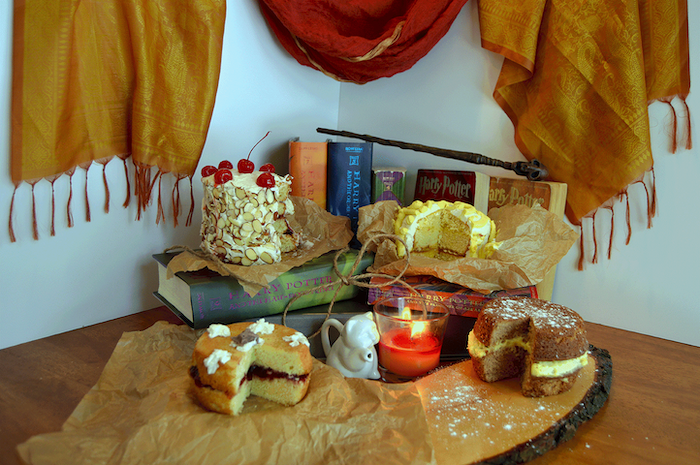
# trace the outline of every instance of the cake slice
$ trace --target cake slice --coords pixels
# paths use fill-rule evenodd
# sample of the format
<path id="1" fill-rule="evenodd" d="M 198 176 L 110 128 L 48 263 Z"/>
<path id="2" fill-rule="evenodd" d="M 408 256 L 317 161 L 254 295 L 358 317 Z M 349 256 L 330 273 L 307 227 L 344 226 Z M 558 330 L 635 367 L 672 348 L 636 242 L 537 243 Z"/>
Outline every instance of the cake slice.
<path id="1" fill-rule="evenodd" d="M 261 319 L 254 323 L 246 322 L 227 325 L 212 324 L 195 344 L 190 372 L 194 384 L 193 389 L 194 396 L 204 408 L 217 412 L 238 416 L 248 395 L 256 395 L 284 405 L 294 405 L 303 399 L 308 389 L 313 362 L 307 339 L 295 330 L 284 326 L 268 323 Z"/>
<path id="2" fill-rule="evenodd" d="M 572 387 L 580 371 L 588 362 L 588 343 L 583 320 L 577 313 L 566 307 L 543 300 L 524 297 L 506 297 L 492 300 L 486 304 L 480 313 L 472 331 L 468 337 L 468 348 L 477 377 L 487 382 L 492 382 L 514 377 L 521 377 L 521 389 L 524 396 L 536 397 L 553 395 L 564 392 Z"/>

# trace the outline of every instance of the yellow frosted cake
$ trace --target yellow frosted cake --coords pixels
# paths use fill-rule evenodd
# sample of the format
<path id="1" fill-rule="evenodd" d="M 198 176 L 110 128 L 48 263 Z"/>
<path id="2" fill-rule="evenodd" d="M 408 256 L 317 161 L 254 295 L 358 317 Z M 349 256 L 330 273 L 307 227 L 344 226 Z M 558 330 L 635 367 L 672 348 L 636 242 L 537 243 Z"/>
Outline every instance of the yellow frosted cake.
<path id="1" fill-rule="evenodd" d="M 496 240 L 496 228 L 494 222 L 487 216 L 469 204 L 462 202 L 435 201 L 429 200 L 425 202 L 417 200 L 410 205 L 399 210 L 394 224 L 395 234 L 405 241 L 406 246 L 397 240 L 398 256 L 402 257 L 406 255 L 406 248 L 413 254 L 423 255 L 444 260 L 451 260 L 465 257 L 488 258 L 498 246 Z"/>

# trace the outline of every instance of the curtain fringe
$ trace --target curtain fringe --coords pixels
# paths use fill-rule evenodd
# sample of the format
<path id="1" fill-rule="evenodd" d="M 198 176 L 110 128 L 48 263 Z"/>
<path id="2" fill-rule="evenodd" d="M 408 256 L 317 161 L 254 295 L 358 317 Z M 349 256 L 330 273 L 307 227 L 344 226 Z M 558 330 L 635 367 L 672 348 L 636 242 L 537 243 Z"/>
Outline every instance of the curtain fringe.
<path id="1" fill-rule="evenodd" d="M 104 212 L 109 214 L 110 202 L 110 194 L 108 182 L 106 174 L 106 167 L 108 162 L 99 162 L 102 166 L 103 181 L 105 189 L 105 195 Z"/>
<path id="2" fill-rule="evenodd" d="M 71 206 L 72 202 L 73 192 L 73 187 L 72 180 L 75 170 L 73 169 L 68 173 L 69 177 L 69 197 L 67 203 L 67 224 L 69 228 L 73 228 L 74 224 Z"/>
<path id="3" fill-rule="evenodd" d="M 10 209 L 9 216 L 9 225 L 8 223 L 10 240 L 12 243 L 16 242 L 16 237 L 14 232 L 13 223 L 13 217 L 14 205 L 15 195 L 19 184 L 15 184 L 15 185 L 11 199 Z"/>
<path id="4" fill-rule="evenodd" d="M 131 187 L 129 174 L 127 164 L 127 160 L 128 156 L 124 156 L 120 155 L 119 158 L 123 161 L 126 185 L 126 193 L 125 200 L 122 206 L 125 208 L 129 207 L 131 196 Z"/>
<path id="5" fill-rule="evenodd" d="M 625 201 L 625 219 L 627 226 L 627 234 L 625 244 L 629 245 L 632 233 L 630 214 L 629 188 L 635 184 L 641 183 L 645 188 L 647 207 L 647 230 L 653 226 L 653 218 L 657 216 L 658 200 L 654 167 L 652 166 L 649 171 L 651 178 L 647 185 L 646 174 L 626 187 L 621 193 L 616 196 L 619 202 L 624 195 Z M 688 150 L 692 149 L 692 128 L 690 111 L 686 101 L 687 96 L 671 96 L 658 100 L 669 105 L 671 118 L 670 139 L 670 153 L 677 153 L 679 136 L 678 115 L 672 103 L 673 98 L 679 97 L 685 108 L 685 148 Z M 608 254 L 608 259 L 610 259 L 613 240 L 614 220 L 613 204 L 608 205 L 604 204 L 592 213 L 581 219 L 579 226 L 581 230 L 579 247 L 580 253 L 578 264 L 578 270 L 584 270 L 585 252 L 584 244 L 585 240 L 584 221 L 589 219 L 592 223 L 592 231 L 594 246 L 593 256 L 591 262 L 597 264 L 597 241 L 595 229 L 595 215 L 600 208 L 608 208 L 611 212 L 611 227 Z"/>
<path id="6" fill-rule="evenodd" d="M 687 120 L 686 129 L 686 143 L 685 147 L 687 151 L 692 149 L 692 134 L 691 119 L 690 110 L 686 100 L 688 96 L 682 96 L 681 100 L 685 108 L 686 114 L 686 122 Z"/>
<path id="7" fill-rule="evenodd" d="M 35 188 L 36 182 L 31 182 L 32 205 L 32 217 L 33 237 L 36 241 L 39 239 L 37 219 L 36 211 L 35 194 Z"/>
<path id="8" fill-rule="evenodd" d="M 655 174 L 652 167 L 648 172 L 651 176 L 651 180 L 646 180 L 646 175 L 639 179 L 633 182 L 617 195 L 590 214 L 581 219 L 580 225 L 580 254 L 578 262 L 578 271 L 584 270 L 586 231 L 584 227 L 586 220 L 589 220 L 591 224 L 591 232 L 593 243 L 593 253 L 591 259 L 592 264 L 598 263 L 598 245 L 596 227 L 596 217 L 598 212 L 602 209 L 609 209 L 611 213 L 610 220 L 610 232 L 608 242 L 608 259 L 612 258 L 611 257 L 615 227 L 615 219 L 614 208 L 616 203 L 621 203 L 624 196 L 625 220 L 627 227 L 626 246 L 630 243 L 632 232 L 631 217 L 630 212 L 629 189 L 633 186 L 641 183 L 644 188 L 647 206 L 647 228 L 652 228 L 652 219 L 656 214 L 656 189 Z"/>
<path id="9" fill-rule="evenodd" d="M 189 176 L 190 194 L 190 201 L 191 199 L 190 209 L 186 222 L 185 226 L 189 226 L 192 224 L 192 220 L 195 206 L 195 201 L 193 191 L 192 175 Z"/>
<path id="10" fill-rule="evenodd" d="M 85 198 L 86 218 L 86 222 L 90 222 L 91 221 L 91 217 L 89 201 L 88 194 L 88 176 L 89 166 L 87 166 L 83 169 L 85 169 Z"/>
<path id="11" fill-rule="evenodd" d="M 165 217 L 164 210 L 162 202 L 162 188 L 161 190 L 162 173 L 159 171 L 157 175 L 158 181 L 158 194 L 157 207 L 156 224 L 159 224 L 161 217 L 165 223 Z"/>
<path id="12" fill-rule="evenodd" d="M 140 220 L 142 215 L 151 203 L 153 191 L 157 180 L 158 184 L 158 191 L 156 225 L 166 221 L 165 209 L 163 203 L 161 188 L 162 177 L 168 173 L 159 169 L 155 175 L 150 174 L 153 167 L 138 163 L 134 163 L 133 184 L 134 194 L 137 198 L 137 213 L 136 220 Z M 74 225 L 72 209 L 73 193 L 73 177 L 76 171 L 77 166 L 63 173 L 55 176 L 45 178 L 51 185 L 51 199 L 50 236 L 56 236 L 55 218 L 56 206 L 55 181 L 64 174 L 68 176 L 69 192 L 66 204 L 66 212 L 67 226 L 71 229 Z M 186 177 L 190 185 L 190 209 L 184 226 L 191 227 L 195 203 L 192 181 L 193 175 L 177 174 L 172 173 L 175 178 L 171 199 L 173 211 L 173 227 L 179 226 L 179 217 L 182 211 L 182 202 L 179 182 Z M 109 213 L 111 196 L 106 170 L 106 165 L 113 158 L 109 158 L 79 165 L 85 170 L 85 206 L 86 222 L 91 222 L 91 213 L 88 190 L 89 168 L 94 163 L 102 164 L 102 178 L 105 189 L 104 213 Z M 8 217 L 8 230 L 10 242 L 17 242 L 14 220 L 15 208 L 15 198 L 22 181 L 15 184 L 10 203 L 10 209 Z M 41 179 L 29 181 L 23 181 L 31 186 L 32 206 L 32 235 L 35 240 L 39 239 L 35 194 L 34 190 L 35 186 Z M 131 203 L 131 194 L 132 184 L 127 161 L 128 156 L 118 156 L 124 164 L 124 171 L 126 182 L 126 196 L 122 207 L 127 208 Z"/>
<path id="13" fill-rule="evenodd" d="M 58 179 L 59 178 L 55 177 L 50 181 L 51 185 L 51 225 L 50 234 L 51 236 L 55 236 L 55 191 L 54 187 L 56 179 Z"/>

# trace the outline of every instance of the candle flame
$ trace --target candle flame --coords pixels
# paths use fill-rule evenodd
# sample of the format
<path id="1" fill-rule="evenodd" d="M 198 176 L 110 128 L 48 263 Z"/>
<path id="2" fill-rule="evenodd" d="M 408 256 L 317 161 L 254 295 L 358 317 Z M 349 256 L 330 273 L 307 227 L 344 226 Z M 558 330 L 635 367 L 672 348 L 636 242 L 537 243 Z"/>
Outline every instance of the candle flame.
<path id="1" fill-rule="evenodd" d="M 412 339 L 416 337 L 421 335 L 425 330 L 427 325 L 427 323 L 423 321 L 417 321 L 412 325 L 411 332 L 411 337 Z"/>
<path id="2" fill-rule="evenodd" d="M 411 332 L 410 336 L 412 339 L 421 335 L 425 331 L 427 327 L 427 323 L 424 321 L 413 321 L 411 324 Z M 408 307 L 404 307 L 401 311 L 400 315 L 400 319 L 411 321 L 411 309 Z"/>

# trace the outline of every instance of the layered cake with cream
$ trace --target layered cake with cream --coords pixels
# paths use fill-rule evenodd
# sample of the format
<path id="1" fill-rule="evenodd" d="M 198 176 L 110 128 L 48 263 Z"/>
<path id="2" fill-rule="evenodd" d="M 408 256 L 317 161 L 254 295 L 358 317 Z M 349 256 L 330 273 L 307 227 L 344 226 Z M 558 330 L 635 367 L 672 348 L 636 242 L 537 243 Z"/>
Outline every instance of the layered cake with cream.
<path id="1" fill-rule="evenodd" d="M 465 257 L 488 258 L 498 246 L 496 239 L 496 227 L 491 219 L 471 205 L 463 202 L 434 201 L 430 200 L 424 202 L 416 199 L 410 206 L 399 209 L 394 224 L 394 233 L 406 243 L 397 242 L 398 257 L 406 256 L 406 248 L 413 254 L 423 255 L 444 260 L 451 260 Z"/>
<path id="2" fill-rule="evenodd" d="M 478 316 L 473 329 L 468 337 L 468 350 L 477 376 L 484 381 L 491 382 L 514 377 L 521 377 L 521 389 L 524 396 L 534 397 L 554 395 L 569 390 L 576 380 L 579 372 L 588 362 L 588 343 L 583 320 L 577 313 L 566 307 L 543 300 L 524 297 L 494 299 L 486 304 Z"/>
<path id="3" fill-rule="evenodd" d="M 294 206 L 289 196 L 291 185 L 291 178 L 287 175 L 283 177 L 274 173 L 274 168 L 269 164 L 261 166 L 260 170 L 233 169 L 231 162 L 222 162 L 219 167 L 207 166 L 202 169 L 202 180 L 204 191 L 202 203 L 201 246 L 203 250 L 212 254 L 225 263 L 245 265 L 262 264 L 272 264 L 280 261 L 283 253 L 296 249 L 300 242 L 300 235 L 293 231 L 285 216 L 294 213 Z"/>
<path id="4" fill-rule="evenodd" d="M 238 415 L 249 395 L 255 395 L 285 405 L 295 405 L 303 399 L 308 389 L 313 360 L 310 354 L 308 341 L 304 335 L 288 327 L 269 323 L 262 319 L 254 323 L 245 322 L 228 325 L 212 324 L 197 340 L 193 353 L 190 375 L 193 380 L 193 396 L 206 409 L 224 414 Z"/>

